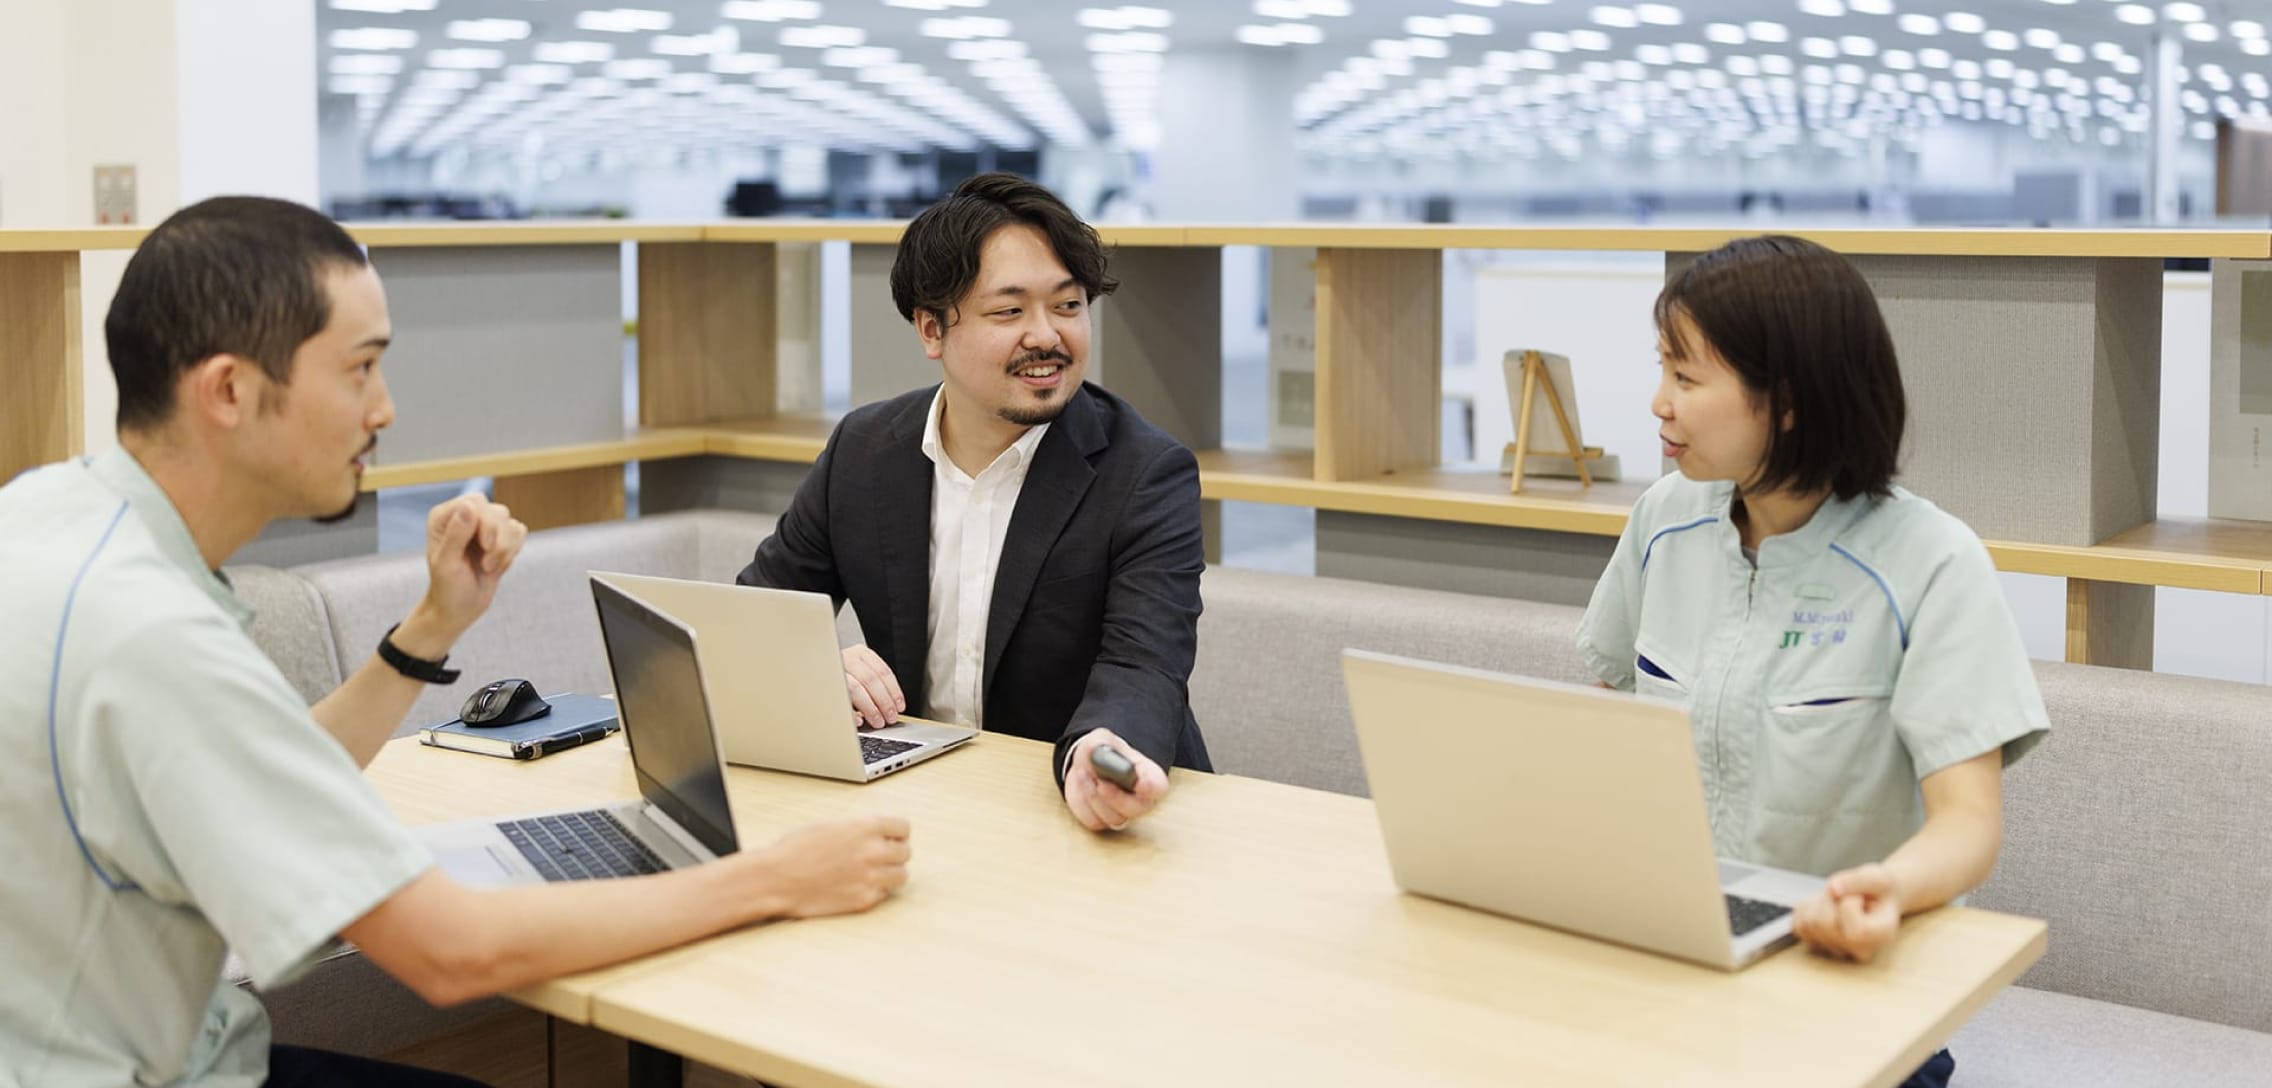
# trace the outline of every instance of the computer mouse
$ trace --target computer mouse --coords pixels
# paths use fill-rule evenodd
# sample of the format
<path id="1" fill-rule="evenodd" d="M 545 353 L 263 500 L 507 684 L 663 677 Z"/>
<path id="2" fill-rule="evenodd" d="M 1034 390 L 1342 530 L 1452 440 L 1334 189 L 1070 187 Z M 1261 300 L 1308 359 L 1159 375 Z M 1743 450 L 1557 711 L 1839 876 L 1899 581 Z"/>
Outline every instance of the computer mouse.
<path id="1" fill-rule="evenodd" d="M 526 679 L 502 679 L 485 685 L 470 695 L 461 710 L 460 718 L 466 725 L 494 727 L 520 723 L 550 712 L 550 705 L 538 695 L 534 687 Z"/>

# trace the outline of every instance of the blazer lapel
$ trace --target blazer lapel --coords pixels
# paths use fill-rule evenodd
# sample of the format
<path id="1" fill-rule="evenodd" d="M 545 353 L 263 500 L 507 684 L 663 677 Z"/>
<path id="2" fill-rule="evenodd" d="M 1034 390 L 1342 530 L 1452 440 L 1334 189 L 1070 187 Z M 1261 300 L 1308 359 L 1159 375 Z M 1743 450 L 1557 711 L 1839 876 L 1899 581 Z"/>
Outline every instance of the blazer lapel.
<path id="1" fill-rule="evenodd" d="M 889 664 L 900 682 L 911 710 L 919 715 L 927 704 L 925 657 L 928 635 L 931 523 L 935 466 L 920 448 L 932 398 L 920 398 L 893 422 L 885 446 L 876 451 L 872 496 L 875 503 L 879 553 L 883 564 L 891 620 Z"/>
<path id="2" fill-rule="evenodd" d="M 1001 654 L 1032 593 L 1042 567 L 1096 475 L 1089 459 L 1109 443 L 1095 402 L 1083 386 L 1072 398 L 1039 444 L 1018 498 L 998 563 L 988 617 L 981 699 L 990 691 Z"/>

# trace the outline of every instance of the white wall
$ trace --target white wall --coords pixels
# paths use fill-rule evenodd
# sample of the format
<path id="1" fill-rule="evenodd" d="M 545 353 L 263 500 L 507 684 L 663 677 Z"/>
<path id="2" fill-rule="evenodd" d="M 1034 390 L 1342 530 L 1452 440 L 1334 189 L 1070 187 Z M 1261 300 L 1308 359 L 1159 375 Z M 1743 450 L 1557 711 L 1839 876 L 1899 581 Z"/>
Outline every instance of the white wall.
<path id="1" fill-rule="evenodd" d="M 180 169 L 176 198 L 181 206 L 222 194 L 267 195 L 312 205 L 318 202 L 316 17 L 314 3 L 245 3 L 241 0 L 175 0 L 177 15 L 174 29 Z"/>

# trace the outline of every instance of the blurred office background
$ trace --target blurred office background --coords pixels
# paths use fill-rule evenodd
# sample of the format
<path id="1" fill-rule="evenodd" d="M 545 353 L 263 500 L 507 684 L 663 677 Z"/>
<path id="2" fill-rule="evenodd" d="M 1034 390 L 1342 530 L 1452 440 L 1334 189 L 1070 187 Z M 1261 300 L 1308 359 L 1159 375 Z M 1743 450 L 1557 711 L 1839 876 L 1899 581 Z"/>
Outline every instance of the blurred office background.
<path id="1" fill-rule="evenodd" d="M 1038 178 L 1099 223 L 1330 221 L 1776 227 L 1994 225 L 2100 227 L 2272 225 L 2272 7 L 2263 0 L 1733 0 L 1625 4 L 1559 0 L 1192 0 L 1098 7 L 1044 0 L 22 0 L 0 55 L 0 226 L 92 222 L 82 166 L 119 160 L 118 133 L 139 139 L 142 222 L 213 191 L 276 191 L 352 219 L 794 216 L 906 217 L 979 170 L 1007 169 Z M 1664 272 L 1656 253 L 1446 251 L 1443 427 L 1446 462 L 1495 463 L 1513 430 L 1501 361 L 1509 348 L 1540 347 L 1572 358 L 1581 428 L 1635 479 L 1660 473 L 1647 401 L 1656 377 L 1649 306 Z M 1224 251 L 1224 434 L 1228 445 L 1301 445 L 1306 364 L 1309 278 L 1301 249 Z M 2159 496 L 2163 517 L 2206 513 L 2209 297 L 2207 272 L 2180 262 L 2166 272 Z M 2261 599 L 2161 589 L 2157 666 L 2264 682 L 2272 672 L 2272 609 Z M 845 245 L 826 243 L 809 255 L 819 411 L 849 407 L 850 325 L 899 321 L 894 313 L 851 313 Z M 1311 561 L 1309 510 L 1226 504 L 1226 561 L 1300 571 Z M 2004 576 L 2033 653 L 2062 655 L 2064 600 L 2060 579 Z M 388 497 L 397 540 L 413 540 L 422 493 Z M 71 163 L 58 181 L 24 163 Z M 637 326 L 631 275 L 625 275 L 625 317 Z"/>

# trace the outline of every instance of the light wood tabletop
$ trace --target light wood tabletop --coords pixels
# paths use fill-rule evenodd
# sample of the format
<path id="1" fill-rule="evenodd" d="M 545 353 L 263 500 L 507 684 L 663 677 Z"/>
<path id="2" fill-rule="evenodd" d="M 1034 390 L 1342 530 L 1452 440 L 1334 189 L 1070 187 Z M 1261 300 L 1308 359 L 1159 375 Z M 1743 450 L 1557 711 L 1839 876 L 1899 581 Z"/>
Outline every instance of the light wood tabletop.
<path id="1" fill-rule="evenodd" d="M 2042 922 L 1961 908 L 1914 917 L 1879 963 L 1853 967 L 1792 950 L 1730 975 L 1397 892 L 1368 801 L 1244 778 L 1180 773 L 1164 807 L 1125 833 L 1095 836 L 1074 826 L 1052 788 L 1045 745 L 987 734 L 963 750 L 864 786 L 738 768 L 729 777 L 738 830 L 749 845 L 811 820 L 879 811 L 913 820 L 911 884 L 869 915 L 753 927 L 619 969 L 515 995 L 535 1005 L 588 995 L 594 1026 L 779 1085 L 1346 1083 L 1893 1085 L 2043 952 Z M 618 797 L 632 788 L 627 754 L 611 741 L 521 766 L 395 742 L 371 772 L 406 819 L 456 817 Z"/>

